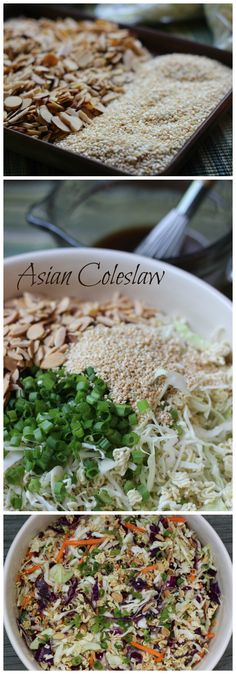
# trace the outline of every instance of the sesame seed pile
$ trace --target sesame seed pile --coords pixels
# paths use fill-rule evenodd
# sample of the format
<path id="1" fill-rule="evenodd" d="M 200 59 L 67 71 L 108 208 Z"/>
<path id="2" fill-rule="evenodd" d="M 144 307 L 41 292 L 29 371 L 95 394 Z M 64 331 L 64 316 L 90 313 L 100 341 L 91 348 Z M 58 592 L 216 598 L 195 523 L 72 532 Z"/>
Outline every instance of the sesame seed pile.
<path id="1" fill-rule="evenodd" d="M 167 340 L 160 336 L 160 330 L 155 326 L 144 324 L 130 324 L 122 323 L 109 328 L 103 325 L 89 329 L 78 337 L 78 342 L 71 347 L 66 364 L 67 370 L 71 372 L 80 372 L 89 366 L 93 366 L 100 377 L 107 381 L 112 399 L 122 403 L 129 401 L 134 405 L 137 400 L 146 398 L 154 410 L 156 406 L 158 393 L 161 389 L 159 377 L 158 382 L 153 379 L 154 370 L 160 367 L 179 369 L 179 364 L 183 359 L 183 345 L 175 339 Z M 187 353 L 190 347 L 185 347 L 185 358 Z"/>
<path id="2" fill-rule="evenodd" d="M 158 57 L 140 66 L 133 83 L 125 94 L 109 106 L 107 110 L 88 127 L 77 134 L 72 134 L 57 144 L 63 148 L 99 160 L 130 174 L 149 175 L 157 174 L 164 170 L 177 153 L 205 120 L 231 87 L 231 72 L 229 68 L 214 60 L 196 55 L 174 53 Z"/>

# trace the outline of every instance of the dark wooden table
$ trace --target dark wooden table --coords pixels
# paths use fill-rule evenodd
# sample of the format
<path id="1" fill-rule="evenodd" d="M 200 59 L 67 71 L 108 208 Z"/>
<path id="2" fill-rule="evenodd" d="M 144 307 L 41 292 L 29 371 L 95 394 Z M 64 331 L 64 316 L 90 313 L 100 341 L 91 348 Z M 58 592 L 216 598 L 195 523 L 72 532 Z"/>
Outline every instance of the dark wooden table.
<path id="1" fill-rule="evenodd" d="M 213 526 L 224 543 L 231 557 L 232 557 L 232 518 L 230 515 L 206 516 L 207 521 Z M 16 515 L 7 515 L 4 519 L 4 559 L 10 546 L 21 526 L 23 525 L 27 518 L 26 516 Z M 23 671 L 25 668 L 15 653 L 5 633 L 4 644 L 4 670 L 9 671 Z M 223 656 L 215 669 L 218 671 L 232 671 L 232 643 L 230 642 Z"/>

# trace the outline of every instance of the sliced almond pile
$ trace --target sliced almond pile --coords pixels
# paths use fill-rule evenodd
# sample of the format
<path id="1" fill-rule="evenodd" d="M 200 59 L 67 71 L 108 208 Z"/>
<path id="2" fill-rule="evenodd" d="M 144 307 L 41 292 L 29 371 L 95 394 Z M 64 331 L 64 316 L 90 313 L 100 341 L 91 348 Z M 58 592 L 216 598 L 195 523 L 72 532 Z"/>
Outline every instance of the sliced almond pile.
<path id="1" fill-rule="evenodd" d="M 16 18 L 5 22 L 4 39 L 4 123 L 8 128 L 17 130 L 30 136 L 52 142 L 80 129 L 90 123 L 93 118 L 103 113 L 109 103 L 123 93 L 133 78 L 139 63 L 148 59 L 150 55 L 137 39 L 127 29 L 119 29 L 116 24 L 103 20 L 79 22 L 69 18 L 56 20 Z"/>
<path id="2" fill-rule="evenodd" d="M 6 303 L 4 313 L 4 365 L 6 374 L 4 380 L 4 395 L 6 403 L 11 390 L 16 390 L 20 370 L 35 365 L 44 369 L 53 369 L 63 364 L 67 358 L 67 354 L 69 345 L 77 342 L 79 335 L 90 327 L 101 323 L 108 327 L 123 322 L 129 323 L 150 321 L 157 313 L 154 309 L 144 306 L 138 301 L 132 302 L 128 298 L 116 295 L 105 303 L 91 302 L 81 302 L 77 299 L 65 297 L 59 300 L 53 300 L 40 296 L 36 296 L 26 292 L 22 297 L 15 298 Z"/>

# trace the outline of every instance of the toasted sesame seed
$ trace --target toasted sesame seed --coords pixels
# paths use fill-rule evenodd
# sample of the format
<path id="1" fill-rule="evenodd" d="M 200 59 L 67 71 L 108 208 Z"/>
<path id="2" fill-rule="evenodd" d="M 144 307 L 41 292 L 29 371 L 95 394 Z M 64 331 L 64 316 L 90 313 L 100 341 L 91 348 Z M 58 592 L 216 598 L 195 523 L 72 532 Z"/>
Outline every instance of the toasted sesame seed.
<path id="1" fill-rule="evenodd" d="M 231 87 L 231 72 L 229 68 L 214 60 L 196 55 L 175 53 L 160 56 L 140 66 L 132 83 L 125 94 L 111 104 L 104 114 L 94 120 L 92 124 L 85 128 L 78 134 L 72 134 L 58 143 L 60 147 L 96 159 L 130 174 L 149 175 L 158 174 L 166 168 L 173 158 L 209 115 Z"/>

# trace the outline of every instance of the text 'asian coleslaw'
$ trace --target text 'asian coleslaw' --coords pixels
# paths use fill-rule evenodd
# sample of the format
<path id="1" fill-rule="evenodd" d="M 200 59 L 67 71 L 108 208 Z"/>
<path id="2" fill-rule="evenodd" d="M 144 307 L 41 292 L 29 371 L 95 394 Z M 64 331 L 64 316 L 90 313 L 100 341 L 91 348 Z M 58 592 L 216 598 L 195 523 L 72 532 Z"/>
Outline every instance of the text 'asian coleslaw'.
<path id="1" fill-rule="evenodd" d="M 210 640 L 214 638 L 214 620 L 221 601 L 216 569 L 209 545 L 203 546 L 183 516 L 148 516 L 134 517 L 82 515 L 60 517 L 33 538 L 16 578 L 18 617 L 18 627 L 33 656 L 43 669 L 76 670 L 84 669 L 125 670 L 129 669 L 160 670 L 190 670 L 207 654 Z"/>
<path id="2" fill-rule="evenodd" d="M 144 307 L 147 316 L 129 314 L 133 305 L 127 299 L 127 316 L 118 323 L 110 326 L 95 324 L 76 336 L 76 340 L 63 355 L 67 360 L 62 367 L 45 370 L 33 365 L 21 371 L 17 384 L 12 387 L 5 412 L 5 509 L 32 510 L 157 510 L 227 510 L 231 508 L 231 484 L 232 476 L 231 453 L 232 419 L 231 368 L 231 348 L 221 330 L 209 342 L 192 332 L 184 319 L 178 319 Z"/>

